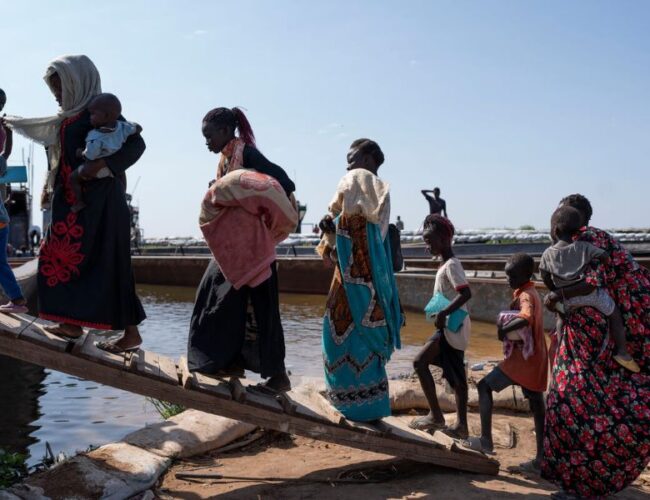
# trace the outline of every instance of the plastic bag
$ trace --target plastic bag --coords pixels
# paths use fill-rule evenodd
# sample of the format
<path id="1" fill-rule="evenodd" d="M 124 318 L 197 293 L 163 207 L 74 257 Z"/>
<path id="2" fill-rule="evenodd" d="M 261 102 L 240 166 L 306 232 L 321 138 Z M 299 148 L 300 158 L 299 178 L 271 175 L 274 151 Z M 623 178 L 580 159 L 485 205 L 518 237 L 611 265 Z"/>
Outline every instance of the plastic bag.
<path id="1" fill-rule="evenodd" d="M 449 306 L 450 302 L 441 292 L 436 292 L 424 309 L 427 320 L 433 321 L 435 316 L 441 311 Z M 447 329 L 455 333 L 459 331 L 468 312 L 463 309 L 459 308 L 447 316 Z"/>

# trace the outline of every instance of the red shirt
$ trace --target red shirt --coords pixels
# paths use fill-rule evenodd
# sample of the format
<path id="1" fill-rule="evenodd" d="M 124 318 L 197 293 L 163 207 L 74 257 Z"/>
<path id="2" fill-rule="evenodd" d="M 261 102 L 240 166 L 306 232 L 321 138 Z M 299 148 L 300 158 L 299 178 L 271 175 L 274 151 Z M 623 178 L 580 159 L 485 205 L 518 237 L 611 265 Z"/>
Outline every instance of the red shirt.
<path id="1" fill-rule="evenodd" d="M 528 282 L 513 293 L 513 302 L 511 308 L 519 310 L 518 317 L 528 320 L 533 335 L 534 349 L 532 356 L 524 360 L 520 347 L 515 347 L 510 357 L 499 364 L 500 369 L 515 383 L 531 391 L 543 392 L 547 389 L 548 356 L 546 343 L 543 328 L 543 312 L 541 299 L 532 282 Z"/>

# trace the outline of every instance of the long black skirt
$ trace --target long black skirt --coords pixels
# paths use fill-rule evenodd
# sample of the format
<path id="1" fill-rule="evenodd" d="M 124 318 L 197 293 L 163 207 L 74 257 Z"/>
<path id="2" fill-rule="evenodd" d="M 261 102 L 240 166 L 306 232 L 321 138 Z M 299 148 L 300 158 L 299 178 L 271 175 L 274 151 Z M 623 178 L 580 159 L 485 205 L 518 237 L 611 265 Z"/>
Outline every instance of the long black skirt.
<path id="1" fill-rule="evenodd" d="M 198 289 L 191 321 L 188 343 L 188 365 L 190 370 L 210 374 L 233 367 L 239 367 L 259 373 L 265 378 L 284 373 L 285 344 L 279 309 L 279 297 L 276 264 L 271 265 L 272 277 L 256 287 L 243 287 L 237 290 L 227 281 L 216 262 L 212 260 L 205 272 Z"/>
<path id="2" fill-rule="evenodd" d="M 75 214 L 71 210 L 70 190 L 61 182 L 57 184 L 52 203 L 52 219 L 39 254 L 38 283 L 39 315 L 44 319 L 101 329 L 123 330 L 126 326 L 137 325 L 145 319 L 145 312 L 136 294 L 130 251 L 130 212 L 126 201 L 124 184 L 117 178 L 111 177 L 87 182 L 84 187 L 87 207 Z M 68 173 L 70 167 L 62 166 L 62 173 Z"/>

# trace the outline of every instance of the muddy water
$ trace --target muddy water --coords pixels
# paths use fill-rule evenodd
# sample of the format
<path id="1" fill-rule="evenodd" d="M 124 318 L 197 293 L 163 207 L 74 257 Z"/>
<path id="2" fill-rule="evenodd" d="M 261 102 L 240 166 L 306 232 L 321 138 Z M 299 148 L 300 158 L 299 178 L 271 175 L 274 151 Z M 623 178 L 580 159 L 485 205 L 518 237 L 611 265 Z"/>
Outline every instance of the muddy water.
<path id="1" fill-rule="evenodd" d="M 320 347 L 321 321 L 324 310 L 324 297 L 316 295 L 304 295 L 282 294 L 281 298 L 287 348 L 287 364 L 294 374 L 317 376 L 322 375 L 322 356 Z M 418 350 L 434 332 L 433 323 L 426 321 L 423 314 L 415 311 L 407 311 L 407 325 L 401 330 L 402 349 L 395 352 L 388 366 L 389 375 L 394 376 L 412 371 L 412 360 Z M 470 345 L 466 356 L 469 361 L 476 360 L 498 359 L 501 355 L 501 345 L 496 339 L 496 327 L 492 324 L 473 321 Z"/>
<path id="2" fill-rule="evenodd" d="M 30 454 L 30 464 L 39 461 L 45 453 L 45 443 L 49 442 L 53 451 L 72 454 L 76 451 L 118 440 L 126 434 L 147 424 L 159 421 L 160 417 L 149 402 L 143 397 L 57 372 L 1 360 L 0 365 L 0 400 L 11 408 L 10 412 L 0 411 L 0 446 Z M 138 289 L 148 316 L 141 328 L 144 340 L 143 348 L 176 358 L 186 352 L 187 332 L 194 296 L 194 289 L 177 287 L 143 286 Z M 324 303 L 324 296 L 282 294 L 281 307 L 287 347 L 286 363 L 295 385 L 304 376 L 322 377 L 321 325 Z M 407 312 L 407 326 L 402 332 L 403 349 L 395 353 L 387 368 L 391 376 L 410 372 L 412 360 L 418 349 L 432 333 L 434 325 L 425 321 L 421 313 Z M 472 322 L 472 340 L 467 355 L 469 360 L 494 359 L 500 357 L 500 345 L 495 339 L 494 325 Z"/>

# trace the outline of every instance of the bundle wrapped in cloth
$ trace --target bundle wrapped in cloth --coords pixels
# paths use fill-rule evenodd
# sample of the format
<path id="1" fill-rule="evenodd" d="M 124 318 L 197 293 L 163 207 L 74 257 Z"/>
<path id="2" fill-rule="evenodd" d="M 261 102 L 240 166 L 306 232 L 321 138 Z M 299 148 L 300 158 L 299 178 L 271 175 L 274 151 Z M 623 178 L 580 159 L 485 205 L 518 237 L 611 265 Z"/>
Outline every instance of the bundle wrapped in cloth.
<path id="1" fill-rule="evenodd" d="M 508 359 L 517 345 L 521 347 L 523 359 L 526 360 L 534 354 L 534 341 L 531 326 L 526 326 L 507 333 L 506 337 L 503 341 L 503 349 L 504 359 Z M 500 312 L 497 318 L 497 325 L 503 327 L 515 319 L 519 318 L 520 311 L 516 310 L 508 310 Z"/>
<path id="2" fill-rule="evenodd" d="M 202 202 L 199 223 L 208 246 L 226 278 L 237 290 L 243 286 L 257 286 L 271 276 L 270 264 L 276 259 L 275 246 L 289 236 L 297 226 L 299 217 L 293 195 L 289 198 L 277 180 L 270 176 L 250 170 L 238 169 L 223 176 L 210 187 Z"/>

